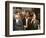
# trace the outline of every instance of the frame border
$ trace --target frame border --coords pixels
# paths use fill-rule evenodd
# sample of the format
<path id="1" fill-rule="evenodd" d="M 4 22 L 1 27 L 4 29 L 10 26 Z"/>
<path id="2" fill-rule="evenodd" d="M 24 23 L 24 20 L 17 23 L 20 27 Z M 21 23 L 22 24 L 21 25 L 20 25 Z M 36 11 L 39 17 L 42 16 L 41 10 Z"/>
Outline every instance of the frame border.
<path id="1" fill-rule="evenodd" d="M 24 36 L 35 35 L 44 35 L 45 33 L 45 3 L 37 3 L 33 2 L 35 3 L 31 2 L 25 2 L 13 1 L 5 1 L 5 36 L 8 37 L 19 36 Z M 9 35 L 9 3 L 16 3 L 27 4 L 32 4 L 43 5 L 43 22 L 44 26 L 43 29 L 43 33 L 32 34 L 28 34 L 16 35 Z"/>

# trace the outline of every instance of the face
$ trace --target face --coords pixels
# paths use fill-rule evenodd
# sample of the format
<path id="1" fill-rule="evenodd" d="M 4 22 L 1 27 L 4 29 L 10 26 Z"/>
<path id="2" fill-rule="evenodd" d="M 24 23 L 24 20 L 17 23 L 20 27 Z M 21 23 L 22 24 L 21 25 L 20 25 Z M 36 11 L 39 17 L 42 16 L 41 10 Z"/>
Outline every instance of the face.
<path id="1" fill-rule="evenodd" d="M 36 20 L 34 19 L 36 19 L 36 15 L 34 13 L 32 19 Z"/>
<path id="2" fill-rule="evenodd" d="M 26 12 L 26 17 L 28 18 L 30 16 L 29 12 Z"/>
<path id="3" fill-rule="evenodd" d="M 17 13 L 15 16 L 16 19 L 21 19 L 21 17 L 20 13 Z"/>

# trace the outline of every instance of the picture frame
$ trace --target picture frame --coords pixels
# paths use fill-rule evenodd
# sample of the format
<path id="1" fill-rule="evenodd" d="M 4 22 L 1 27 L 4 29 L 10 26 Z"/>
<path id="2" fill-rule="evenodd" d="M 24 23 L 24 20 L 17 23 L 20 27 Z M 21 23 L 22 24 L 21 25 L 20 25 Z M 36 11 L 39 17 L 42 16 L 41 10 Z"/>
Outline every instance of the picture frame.
<path id="1" fill-rule="evenodd" d="M 45 34 L 45 4 L 44 3 L 35 3 L 35 2 L 33 3 L 33 2 L 5 1 L 5 35 L 6 37 L 12 37 L 12 36 L 44 35 Z M 18 19 L 18 18 L 20 18 L 20 17 L 16 17 L 18 14 L 22 13 L 22 16 L 23 14 L 28 15 L 28 13 L 27 12 L 32 12 L 30 13 L 31 14 L 31 16 L 34 15 L 34 17 L 36 17 L 39 22 L 38 25 L 37 29 L 34 28 L 34 29 L 32 29 L 33 27 L 32 28 L 29 26 L 30 28 L 27 28 L 25 29 L 25 26 L 23 25 L 23 26 L 21 25 L 22 23 L 19 23 L 20 25 L 22 26 L 22 28 L 21 27 L 18 27 L 16 28 L 16 26 L 14 26 L 14 22 L 15 20 L 14 19 L 16 19 L 16 18 Z M 25 18 L 26 16 L 21 17 L 23 18 L 23 17 Z M 24 22 L 26 26 L 26 22 Z M 14 15 L 16 16 L 14 17 Z M 20 13 L 17 12 L 20 12 Z M 23 22 L 24 20 L 22 21 Z M 16 12 L 14 13 L 14 12 Z M 25 13 L 26 12 L 26 14 Z M 13 15 L 13 14 L 15 14 Z M 35 15 L 37 15 L 35 16 Z M 30 16 L 29 16 L 31 18 Z M 16 22 L 15 23 L 16 24 Z M 43 25 L 41 26 L 41 25 Z M 38 14 L 39 14 L 39 15 Z M 28 16 L 27 16 L 28 17 Z M 16 17 L 16 18 L 15 18 Z M 30 19 L 31 20 L 31 19 Z M 30 22 L 29 23 L 30 23 Z M 28 25 L 28 24 L 27 24 Z M 36 24 L 35 24 L 36 25 Z M 39 27 L 39 28 L 38 28 Z M 21 29 L 21 30 L 20 30 Z"/>

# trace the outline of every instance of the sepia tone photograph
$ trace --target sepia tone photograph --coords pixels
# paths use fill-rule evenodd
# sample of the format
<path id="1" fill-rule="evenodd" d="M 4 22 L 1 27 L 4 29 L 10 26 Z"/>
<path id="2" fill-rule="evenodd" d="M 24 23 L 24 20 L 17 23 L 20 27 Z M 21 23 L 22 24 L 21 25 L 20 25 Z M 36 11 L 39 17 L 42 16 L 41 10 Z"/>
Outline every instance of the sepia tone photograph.
<path id="1" fill-rule="evenodd" d="M 40 29 L 40 8 L 32 8 L 20 7 L 13 7 L 13 31 L 20 30 L 36 30 Z"/>

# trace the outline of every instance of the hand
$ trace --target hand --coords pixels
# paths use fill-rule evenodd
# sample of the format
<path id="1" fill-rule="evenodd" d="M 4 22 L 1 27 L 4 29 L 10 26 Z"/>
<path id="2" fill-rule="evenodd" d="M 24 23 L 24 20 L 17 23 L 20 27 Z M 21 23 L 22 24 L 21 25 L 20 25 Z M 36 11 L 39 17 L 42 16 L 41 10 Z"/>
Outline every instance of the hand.
<path id="1" fill-rule="evenodd" d="M 27 28 L 27 25 L 24 25 L 24 28 Z"/>

